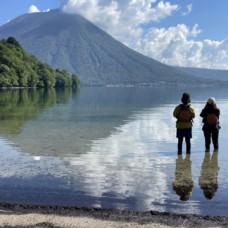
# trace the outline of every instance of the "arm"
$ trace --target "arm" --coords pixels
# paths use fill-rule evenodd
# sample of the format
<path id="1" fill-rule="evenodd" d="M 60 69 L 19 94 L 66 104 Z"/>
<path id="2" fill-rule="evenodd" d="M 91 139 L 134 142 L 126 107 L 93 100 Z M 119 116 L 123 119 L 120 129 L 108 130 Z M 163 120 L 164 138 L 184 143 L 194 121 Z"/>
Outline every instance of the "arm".
<path id="1" fill-rule="evenodd" d="M 215 113 L 218 118 L 219 118 L 220 114 L 220 110 L 218 109 L 216 109 L 216 113 Z"/>
<path id="2" fill-rule="evenodd" d="M 201 111 L 200 116 L 203 118 L 205 118 L 207 113 L 205 108 Z"/>
<path id="3" fill-rule="evenodd" d="M 193 119 L 194 117 L 195 119 L 195 112 L 193 106 L 190 106 L 190 111 Z"/>
<path id="4" fill-rule="evenodd" d="M 180 111 L 180 107 L 178 106 L 177 105 L 173 112 L 173 116 L 178 119 Z"/>

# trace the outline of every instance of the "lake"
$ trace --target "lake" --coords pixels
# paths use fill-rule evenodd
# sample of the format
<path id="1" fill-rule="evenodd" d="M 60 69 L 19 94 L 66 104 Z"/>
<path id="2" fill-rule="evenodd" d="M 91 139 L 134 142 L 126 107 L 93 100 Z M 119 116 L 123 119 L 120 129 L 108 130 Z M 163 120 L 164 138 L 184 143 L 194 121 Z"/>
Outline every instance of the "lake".
<path id="1" fill-rule="evenodd" d="M 32 89 L 16 90 L 0 90 L 0 149 L 1 153 L 0 178 L 0 202 L 34 204 L 78 206 L 146 211 L 153 210 L 180 213 L 191 213 L 203 215 L 227 215 L 228 211 L 228 150 L 228 88 L 129 88 L 83 87 L 78 90 L 67 89 L 55 90 Z M 184 149 L 182 156 L 177 156 L 177 145 L 175 121 L 172 115 L 175 106 L 179 104 L 183 92 L 189 92 L 196 114 L 193 128 L 192 151 L 190 156 L 186 156 Z M 214 96 L 221 111 L 221 128 L 219 138 L 219 152 L 205 153 L 201 119 L 199 115 L 209 96 Z M 177 186 L 180 181 L 187 183 L 191 182 L 189 199 L 184 201 L 180 199 Z M 206 183 L 213 199 L 207 199 L 201 187 Z"/>

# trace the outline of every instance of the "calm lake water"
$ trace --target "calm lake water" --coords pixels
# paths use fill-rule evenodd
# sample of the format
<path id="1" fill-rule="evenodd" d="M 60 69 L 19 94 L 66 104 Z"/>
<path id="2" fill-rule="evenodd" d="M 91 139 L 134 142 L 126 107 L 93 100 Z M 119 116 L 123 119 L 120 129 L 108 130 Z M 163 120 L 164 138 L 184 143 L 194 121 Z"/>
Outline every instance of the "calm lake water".
<path id="1" fill-rule="evenodd" d="M 78 91 L 68 89 L 62 90 L 24 90 L 0 91 L 0 201 L 14 203 L 44 204 L 95 207 L 145 211 L 152 210 L 182 213 L 189 213 L 217 215 L 228 215 L 228 120 L 228 89 L 213 88 L 82 88 Z M 192 152 L 190 156 L 186 156 L 184 151 L 182 156 L 177 156 L 177 144 L 175 124 L 175 120 L 172 115 L 174 107 L 179 103 L 183 92 L 189 92 L 196 112 L 196 117 L 194 122 L 192 144 Z M 219 137 L 220 148 L 218 153 L 205 153 L 201 120 L 199 114 L 209 96 L 214 96 L 221 111 L 220 121 L 222 126 Z M 185 201 L 180 200 L 179 187 L 183 182 L 190 193 L 189 199 Z M 206 198 L 202 189 L 206 184 L 209 194 L 214 197 L 210 200 Z"/>

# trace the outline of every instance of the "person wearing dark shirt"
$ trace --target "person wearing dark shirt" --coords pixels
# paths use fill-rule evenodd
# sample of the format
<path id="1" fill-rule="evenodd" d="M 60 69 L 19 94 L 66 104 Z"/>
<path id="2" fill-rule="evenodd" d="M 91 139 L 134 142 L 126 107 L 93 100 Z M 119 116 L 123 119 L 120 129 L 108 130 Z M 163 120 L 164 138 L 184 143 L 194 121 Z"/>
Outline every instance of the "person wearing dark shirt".
<path id="1" fill-rule="evenodd" d="M 211 97 L 210 98 L 209 97 L 205 106 L 201 112 L 200 115 L 203 119 L 203 127 L 202 129 L 204 133 L 205 141 L 205 146 L 206 152 L 209 152 L 210 150 L 211 138 L 214 148 L 214 150 L 217 151 L 219 147 L 218 139 L 220 126 L 219 121 L 220 111 L 217 107 L 215 98 Z"/>

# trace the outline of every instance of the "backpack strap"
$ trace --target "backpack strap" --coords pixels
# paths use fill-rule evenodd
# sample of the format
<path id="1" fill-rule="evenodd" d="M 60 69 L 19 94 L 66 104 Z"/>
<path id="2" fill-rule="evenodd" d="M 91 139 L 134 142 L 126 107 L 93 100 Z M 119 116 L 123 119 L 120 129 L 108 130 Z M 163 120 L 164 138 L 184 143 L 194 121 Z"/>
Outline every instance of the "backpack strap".
<path id="1" fill-rule="evenodd" d="M 185 110 L 189 109 L 190 105 L 191 104 L 186 105 L 182 104 L 178 105 L 180 106 L 181 110 Z"/>

